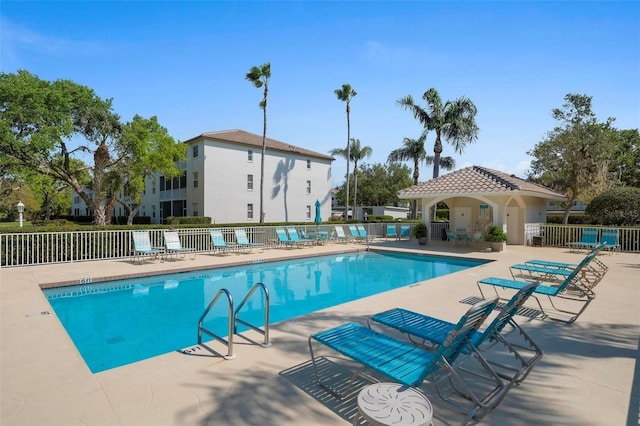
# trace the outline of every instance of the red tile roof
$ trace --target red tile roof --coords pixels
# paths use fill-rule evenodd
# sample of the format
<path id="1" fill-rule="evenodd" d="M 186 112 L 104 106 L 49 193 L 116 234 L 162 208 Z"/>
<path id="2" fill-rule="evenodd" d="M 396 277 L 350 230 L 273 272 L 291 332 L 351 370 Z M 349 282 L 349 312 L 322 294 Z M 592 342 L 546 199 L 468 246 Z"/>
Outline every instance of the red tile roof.
<path id="1" fill-rule="evenodd" d="M 456 195 L 469 195 L 473 194 L 492 195 L 503 193 L 518 192 L 550 199 L 565 199 L 563 195 L 541 185 L 536 184 L 506 173 L 478 166 L 471 166 L 404 189 L 398 192 L 399 198 L 418 198 L 422 196 L 439 194 Z"/>
<path id="2" fill-rule="evenodd" d="M 241 130 L 236 129 L 221 131 L 207 132 L 186 141 L 184 143 L 189 143 L 201 138 L 212 139 L 254 147 L 262 149 L 262 135 L 258 135 Z M 266 148 L 270 150 L 274 150 L 291 153 L 296 153 L 301 155 L 330 160 L 335 160 L 332 156 L 316 152 L 266 137 Z"/>

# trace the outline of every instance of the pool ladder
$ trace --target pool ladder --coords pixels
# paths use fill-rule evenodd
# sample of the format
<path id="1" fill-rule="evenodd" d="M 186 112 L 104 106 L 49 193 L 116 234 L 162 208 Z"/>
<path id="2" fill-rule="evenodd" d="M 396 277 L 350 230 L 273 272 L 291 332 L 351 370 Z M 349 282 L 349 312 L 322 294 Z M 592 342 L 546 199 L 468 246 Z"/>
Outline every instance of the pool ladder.
<path id="1" fill-rule="evenodd" d="M 272 346 L 269 340 L 269 291 L 263 283 L 256 283 L 234 311 L 233 304 L 233 298 L 230 292 L 226 289 L 220 289 L 211 301 L 201 316 L 198 325 L 198 344 L 217 356 L 218 353 L 202 343 L 202 334 L 204 333 L 222 342 L 227 345 L 227 354 L 223 357 L 228 360 L 236 358 L 233 352 L 233 340 L 238 328 L 238 322 L 264 335 L 264 340 L 261 346 L 266 347 Z M 225 295 L 228 303 L 228 338 L 226 339 L 207 329 L 203 325 L 204 320 L 210 311 L 218 301 L 222 295 Z M 264 330 L 250 323 L 239 318 L 238 314 L 240 310 L 255 292 L 257 289 L 261 289 L 264 295 L 265 304 L 264 311 Z"/>

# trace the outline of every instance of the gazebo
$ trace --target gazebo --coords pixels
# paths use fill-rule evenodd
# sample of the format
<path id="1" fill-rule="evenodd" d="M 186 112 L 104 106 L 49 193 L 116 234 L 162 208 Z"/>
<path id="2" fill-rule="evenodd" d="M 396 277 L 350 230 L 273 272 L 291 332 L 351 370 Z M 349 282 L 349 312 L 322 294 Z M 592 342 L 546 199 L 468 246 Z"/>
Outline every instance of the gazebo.
<path id="1" fill-rule="evenodd" d="M 429 226 L 431 219 L 427 212 L 441 201 L 449 206 L 450 227 L 455 229 L 466 228 L 469 234 L 479 230 L 483 231 L 490 225 L 495 225 L 507 232 L 510 244 L 530 244 L 532 236 L 539 235 L 539 224 L 546 223 L 546 207 L 548 201 L 566 201 L 566 197 L 547 188 L 506 173 L 479 166 L 470 166 L 404 189 L 398 192 L 399 199 L 418 200 L 421 204 L 424 222 Z"/>

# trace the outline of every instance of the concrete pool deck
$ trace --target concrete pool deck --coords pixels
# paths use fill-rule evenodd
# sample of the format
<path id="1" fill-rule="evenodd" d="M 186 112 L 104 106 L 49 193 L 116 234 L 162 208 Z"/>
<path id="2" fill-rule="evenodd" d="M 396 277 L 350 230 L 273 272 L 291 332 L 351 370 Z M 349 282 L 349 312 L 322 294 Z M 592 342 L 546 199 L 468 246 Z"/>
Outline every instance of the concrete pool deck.
<path id="1" fill-rule="evenodd" d="M 75 348 L 40 289 L 42 283 L 77 282 L 84 278 L 117 277 L 220 266 L 231 263 L 261 261 L 293 256 L 308 256 L 363 248 L 362 244 L 336 244 L 300 249 L 273 249 L 247 254 L 223 256 L 199 254 L 196 259 L 132 264 L 128 259 L 0 269 L 0 399 L 0 422 L 3 426 L 16 425 L 344 425 L 350 423 L 357 410 L 355 396 L 339 402 L 313 384 L 307 340 L 309 334 L 349 321 L 363 322 L 369 314 L 400 306 L 454 322 L 470 307 L 463 301 L 480 296 L 475 281 L 488 276 L 509 277 L 508 266 L 534 257 L 576 263 L 584 256 L 561 248 L 508 246 L 506 252 L 492 253 L 435 241 L 420 249 L 415 241 L 382 242 L 375 247 L 496 260 L 481 266 L 348 303 L 272 325 L 270 348 L 259 347 L 262 337 L 253 331 L 235 339 L 236 359 L 228 361 L 197 348 L 188 354 L 177 351 L 93 375 Z M 566 425 L 638 425 L 640 396 L 640 253 L 623 253 L 598 256 L 610 269 L 595 290 L 597 297 L 573 325 L 545 319 L 516 316 L 516 320 L 546 353 L 524 383 L 512 389 L 502 404 L 477 424 L 488 425 L 520 425 L 543 424 Z M 432 398 L 435 425 L 459 424 L 463 417 Z M 340 359 L 335 353 L 324 359 L 324 368 L 342 372 Z M 226 354 L 223 344 L 210 343 L 213 348 Z M 533 300 L 526 305 L 537 309 Z"/>

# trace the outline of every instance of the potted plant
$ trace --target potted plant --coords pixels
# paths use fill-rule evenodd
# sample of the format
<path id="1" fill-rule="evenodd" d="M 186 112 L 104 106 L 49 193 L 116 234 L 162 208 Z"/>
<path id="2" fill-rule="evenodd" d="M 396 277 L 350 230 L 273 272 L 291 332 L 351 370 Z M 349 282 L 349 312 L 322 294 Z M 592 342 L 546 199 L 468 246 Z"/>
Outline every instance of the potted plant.
<path id="1" fill-rule="evenodd" d="M 425 223 L 421 222 L 417 224 L 416 224 L 413 229 L 413 233 L 417 240 L 420 245 L 426 245 L 428 236 L 428 229 Z"/>
<path id="2" fill-rule="evenodd" d="M 484 238 L 485 241 L 490 243 L 492 251 L 501 251 L 505 249 L 506 243 L 508 241 L 508 237 L 506 233 L 499 227 L 491 225 L 486 231 Z"/>

